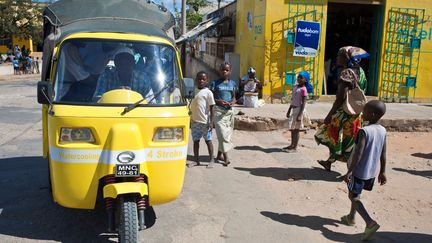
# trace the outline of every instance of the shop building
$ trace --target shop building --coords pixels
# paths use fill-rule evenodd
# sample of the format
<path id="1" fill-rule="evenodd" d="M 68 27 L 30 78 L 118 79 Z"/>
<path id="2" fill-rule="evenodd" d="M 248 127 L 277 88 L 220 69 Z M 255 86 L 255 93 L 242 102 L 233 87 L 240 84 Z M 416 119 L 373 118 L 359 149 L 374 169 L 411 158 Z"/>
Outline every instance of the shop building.
<path id="1" fill-rule="evenodd" d="M 333 68 L 337 52 L 340 47 L 349 45 L 361 47 L 371 55 L 368 59 L 360 62 L 368 80 L 366 94 L 370 96 L 377 96 L 389 102 L 432 102 L 432 19 L 432 1 L 426 0 L 411 1 L 407 0 L 238 0 L 236 4 L 236 18 L 235 51 L 240 57 L 239 65 L 240 73 L 246 73 L 248 66 L 253 66 L 257 71 L 258 78 L 264 81 L 263 96 L 267 102 L 275 102 L 283 97 L 289 96 L 296 74 L 303 69 L 310 72 L 314 90 L 313 95 L 317 97 L 336 93 L 336 80 Z M 313 57 L 294 57 L 294 44 L 296 33 L 296 23 L 301 20 L 320 23 L 320 34 L 317 55 Z"/>

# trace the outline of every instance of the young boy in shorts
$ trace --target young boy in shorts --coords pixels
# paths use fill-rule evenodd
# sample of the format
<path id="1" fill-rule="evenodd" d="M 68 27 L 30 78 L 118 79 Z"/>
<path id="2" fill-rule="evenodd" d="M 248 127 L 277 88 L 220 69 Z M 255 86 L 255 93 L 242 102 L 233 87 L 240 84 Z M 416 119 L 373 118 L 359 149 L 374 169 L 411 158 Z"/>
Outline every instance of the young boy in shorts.
<path id="1" fill-rule="evenodd" d="M 360 195 L 363 189 L 371 191 L 373 187 L 375 178 L 378 174 L 378 182 L 383 186 L 387 181 L 385 173 L 386 159 L 386 129 L 377 123 L 385 113 L 386 107 L 382 101 L 374 100 L 367 103 L 364 108 L 363 115 L 364 120 L 369 123 L 359 131 L 356 140 L 356 144 L 351 156 L 350 161 L 348 161 L 348 171 L 343 180 L 348 184 L 349 193 L 349 197 L 351 201 L 351 209 L 349 214 L 341 218 L 342 223 L 351 226 L 355 224 L 355 215 L 357 211 L 366 222 L 366 227 L 361 240 L 367 240 L 379 229 L 380 225 L 374 220 L 369 215 L 360 199 Z"/>
<path id="2" fill-rule="evenodd" d="M 200 165 L 199 156 L 199 143 L 201 138 L 203 137 L 207 145 L 208 151 L 209 151 L 210 161 L 206 168 L 212 168 L 214 163 L 214 159 L 212 139 L 213 107 L 215 104 L 213 93 L 208 88 L 208 77 L 205 71 L 199 71 L 196 76 L 196 80 L 199 91 L 195 96 L 191 103 L 191 130 L 192 136 L 194 143 L 194 163 L 188 165 L 191 166 Z"/>

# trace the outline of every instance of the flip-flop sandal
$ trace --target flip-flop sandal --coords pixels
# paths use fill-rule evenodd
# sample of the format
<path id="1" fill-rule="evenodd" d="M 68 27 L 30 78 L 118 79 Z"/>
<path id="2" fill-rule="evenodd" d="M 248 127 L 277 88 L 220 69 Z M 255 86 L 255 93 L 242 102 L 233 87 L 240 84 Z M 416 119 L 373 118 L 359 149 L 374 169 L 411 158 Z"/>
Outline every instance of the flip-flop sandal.
<path id="1" fill-rule="evenodd" d="M 187 167 L 189 168 L 197 166 L 200 166 L 200 163 L 196 162 L 189 162 L 191 163 L 187 163 Z"/>
<path id="2" fill-rule="evenodd" d="M 361 239 L 363 241 L 369 240 L 372 235 L 380 228 L 380 225 L 379 224 L 375 224 L 375 225 L 369 228 L 366 227 Z"/>
<path id="3" fill-rule="evenodd" d="M 211 162 L 205 167 L 209 169 L 214 168 L 214 162 Z"/>
<path id="4" fill-rule="evenodd" d="M 283 149 L 284 152 L 289 153 L 294 153 L 298 152 L 297 149 Z"/>
<path id="5" fill-rule="evenodd" d="M 345 215 L 341 217 L 341 223 L 348 226 L 354 226 L 355 224 L 356 223 L 351 223 L 348 217 L 348 215 Z"/>
<path id="6" fill-rule="evenodd" d="M 228 161 L 224 163 L 223 162 L 223 166 L 227 167 L 227 166 L 232 162 Z"/>
<path id="7" fill-rule="evenodd" d="M 293 148 L 290 146 L 285 146 L 287 147 L 283 147 L 282 150 L 285 150 Z"/>
<path id="8" fill-rule="evenodd" d="M 328 163 L 328 161 L 320 160 L 318 160 L 318 163 L 322 166 L 323 166 L 326 171 L 331 171 L 331 164 Z"/>

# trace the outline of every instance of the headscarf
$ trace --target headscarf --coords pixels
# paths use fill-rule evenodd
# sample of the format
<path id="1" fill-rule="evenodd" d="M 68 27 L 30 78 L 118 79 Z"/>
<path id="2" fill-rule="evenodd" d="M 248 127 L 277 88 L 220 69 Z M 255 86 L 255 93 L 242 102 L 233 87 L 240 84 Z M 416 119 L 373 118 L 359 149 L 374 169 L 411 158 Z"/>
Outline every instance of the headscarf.
<path id="1" fill-rule="evenodd" d="M 305 71 L 301 71 L 300 73 L 299 71 L 299 75 L 305 78 L 307 82 L 306 82 L 305 86 L 307 90 L 308 93 L 313 93 L 313 87 L 310 82 L 310 76 L 309 72 Z"/>
<path id="2" fill-rule="evenodd" d="M 308 81 L 306 82 L 310 82 L 310 74 L 306 71 L 302 71 L 298 74 L 303 77 Z"/>
<path id="3" fill-rule="evenodd" d="M 369 55 L 366 51 L 361 48 L 352 46 L 347 46 L 340 48 L 337 55 L 343 58 L 347 61 L 347 66 L 349 67 L 353 67 L 355 63 L 356 64 L 360 63 L 362 58 L 367 58 L 370 56 Z"/>

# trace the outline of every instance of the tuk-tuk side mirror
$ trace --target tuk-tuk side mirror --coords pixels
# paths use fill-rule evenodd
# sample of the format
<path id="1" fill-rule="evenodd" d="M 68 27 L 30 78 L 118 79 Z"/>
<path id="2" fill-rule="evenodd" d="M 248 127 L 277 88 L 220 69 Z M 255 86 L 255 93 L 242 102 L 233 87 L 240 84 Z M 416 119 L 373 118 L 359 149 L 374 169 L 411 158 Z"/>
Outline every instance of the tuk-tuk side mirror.
<path id="1" fill-rule="evenodd" d="M 194 98 L 195 86 L 195 81 L 191 78 L 184 78 L 183 81 L 183 94 L 182 94 L 184 98 L 189 99 L 190 99 Z"/>
<path id="2" fill-rule="evenodd" d="M 37 85 L 37 95 L 38 103 L 43 104 L 49 104 L 51 103 L 52 91 L 52 86 L 50 82 L 46 81 L 39 81 Z"/>

